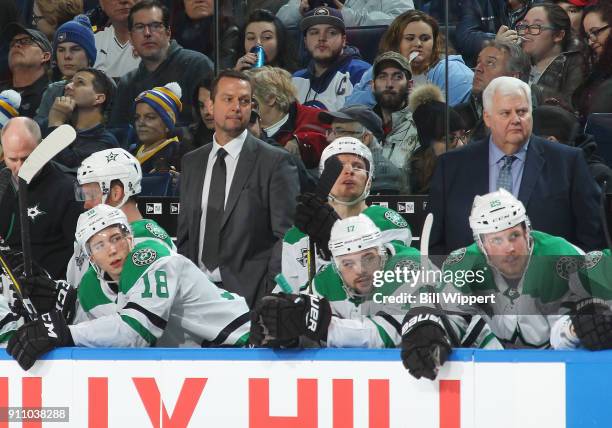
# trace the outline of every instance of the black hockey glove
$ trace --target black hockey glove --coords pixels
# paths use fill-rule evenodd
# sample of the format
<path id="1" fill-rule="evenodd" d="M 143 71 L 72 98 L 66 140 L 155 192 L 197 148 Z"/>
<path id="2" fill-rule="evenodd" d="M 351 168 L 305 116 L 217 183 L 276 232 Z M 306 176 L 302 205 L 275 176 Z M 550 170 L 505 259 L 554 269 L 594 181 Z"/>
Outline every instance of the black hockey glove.
<path id="1" fill-rule="evenodd" d="M 446 362 L 451 351 L 450 341 L 443 327 L 441 319 L 436 315 L 430 312 L 417 309 L 409 312 L 405 317 L 402 332 L 402 347 L 401 356 L 404 367 L 409 370 L 409 373 L 417 379 L 424 377 L 434 381 L 438 373 L 439 368 Z"/>
<path id="2" fill-rule="evenodd" d="M 19 277 L 17 280 L 21 286 L 24 297 L 29 297 L 36 310 L 40 313 L 45 313 L 56 309 L 62 312 L 68 323 L 70 323 L 74 315 L 77 295 L 77 290 L 67 282 L 62 280 L 56 281 L 44 275 L 37 275 L 28 277 Z M 27 318 L 27 314 L 20 301 L 16 299 L 12 311 Z"/>
<path id="3" fill-rule="evenodd" d="M 312 193 L 305 193 L 297 196 L 297 202 L 295 218 L 295 226 L 310 237 L 321 251 L 327 260 L 331 257 L 328 246 L 332 227 L 339 217 L 335 210 L 322 198 Z"/>
<path id="4" fill-rule="evenodd" d="M 21 326 L 9 340 L 7 348 L 7 353 L 11 355 L 19 364 L 25 370 L 29 370 L 42 355 L 55 348 L 65 346 L 75 346 L 70 331 L 62 314 L 56 310 L 48 313 L 42 314 L 38 320 L 30 322 Z"/>
<path id="5" fill-rule="evenodd" d="M 571 316 L 572 325 L 583 346 L 590 350 L 597 350 L 612 349 L 612 309 L 602 300 L 593 298 L 583 300 L 577 303 L 574 313 Z"/>
<path id="6" fill-rule="evenodd" d="M 264 335 L 270 338 L 272 342 L 288 343 L 297 339 L 302 335 L 316 341 L 325 340 L 327 336 L 327 332 L 331 319 L 331 308 L 327 299 L 305 294 L 293 294 L 279 293 L 263 297 L 257 304 L 255 309 L 256 315 L 263 328 Z"/>

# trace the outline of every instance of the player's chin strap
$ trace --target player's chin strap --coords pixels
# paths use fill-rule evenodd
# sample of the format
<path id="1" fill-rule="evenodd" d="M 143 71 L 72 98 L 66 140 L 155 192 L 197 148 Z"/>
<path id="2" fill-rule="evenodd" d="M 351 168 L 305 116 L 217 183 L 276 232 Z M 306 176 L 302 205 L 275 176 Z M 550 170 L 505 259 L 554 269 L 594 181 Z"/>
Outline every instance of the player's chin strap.
<path id="1" fill-rule="evenodd" d="M 361 195 L 357 198 L 351 201 L 342 201 L 338 199 L 331 193 L 329 193 L 328 198 L 331 202 L 346 206 L 353 206 L 365 200 L 369 196 L 372 180 L 369 178 L 364 190 Z"/>

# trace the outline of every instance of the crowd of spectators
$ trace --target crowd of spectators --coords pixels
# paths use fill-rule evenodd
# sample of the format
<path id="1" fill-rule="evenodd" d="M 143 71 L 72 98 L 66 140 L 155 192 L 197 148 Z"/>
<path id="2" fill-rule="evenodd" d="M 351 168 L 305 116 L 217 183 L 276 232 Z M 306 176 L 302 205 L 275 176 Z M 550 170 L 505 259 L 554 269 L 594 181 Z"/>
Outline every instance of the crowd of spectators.
<path id="1" fill-rule="evenodd" d="M 545 176 L 549 186 L 541 198 L 582 192 L 582 197 L 565 204 L 569 219 L 554 232 L 577 244 L 597 249 L 600 227 L 587 213 L 577 222 L 578 211 L 593 208 L 598 194 L 590 175 L 575 175 L 587 170 L 600 183 L 611 178 L 612 172 L 598 152 L 598 141 L 583 130 L 594 113 L 612 113 L 612 4 L 602 0 L 460 0 L 452 10 L 451 37 L 446 41 L 436 1 L 417 11 L 412 0 L 250 1 L 239 11 L 235 2 L 221 2 L 219 39 L 215 39 L 213 0 L 162 1 L 158 0 L 37 0 L 30 2 L 4 0 L 0 2 L 0 126 L 12 117 L 33 118 L 14 130 L 30 136 L 16 148 L 9 131 L 3 137 L 0 161 L 9 166 L 33 148 L 39 131 L 42 139 L 60 125 L 71 124 L 77 131 L 76 143 L 59 153 L 45 174 L 54 179 L 65 173 L 68 181 L 85 158 L 98 151 L 119 147 L 129 150 L 141 164 L 143 174 L 171 174 L 173 185 L 165 196 L 196 197 L 193 208 L 180 208 L 190 224 L 178 225 L 191 258 L 219 280 L 219 261 L 202 254 L 204 228 L 232 242 L 241 242 L 238 234 L 208 223 L 204 214 L 208 204 L 199 202 L 208 193 L 216 150 L 210 151 L 222 128 L 227 140 L 263 157 L 269 165 L 249 165 L 249 172 L 260 175 L 251 185 L 238 169 L 230 174 L 224 202 L 237 204 L 245 215 L 261 222 L 256 239 L 266 243 L 260 253 L 242 254 L 246 263 L 275 260 L 274 245 L 292 223 L 296 189 L 313 190 L 318 179 L 320 158 L 325 148 L 338 137 L 355 137 L 371 150 L 375 172 L 370 189 L 371 194 L 430 194 L 440 214 L 434 236 L 446 252 L 465 244 L 467 227 L 448 226 L 458 205 L 466 215 L 474 193 L 493 191 L 485 163 L 480 165 L 484 183 L 475 182 L 468 173 L 478 170 L 469 150 L 486 157 L 487 146 L 506 142 L 502 121 L 482 97 L 491 81 L 501 77 L 516 78 L 530 86 L 527 115 L 534 125 L 525 126 L 515 165 L 519 185 L 537 188 L 538 178 L 522 177 L 523 171 L 531 171 L 530 150 L 545 146 L 539 154 L 546 157 L 551 144 L 577 147 L 561 153 L 582 153 L 564 178 L 570 188 Z M 374 60 L 366 61 L 348 37 L 349 27 L 384 26 Z M 230 82 L 248 84 L 248 110 L 239 95 L 217 92 Z M 17 236 L 10 216 L 0 221 L 0 238 L 10 241 Z M 245 202 L 229 186 L 234 178 L 255 195 Z M 259 282 L 266 274 L 243 266 L 228 282 L 233 284 L 250 269 Z M 448 172 L 465 165 L 467 176 L 450 184 Z M 227 149 L 226 161 L 236 167 L 244 154 Z M 278 208 L 279 195 L 264 195 L 263 188 L 283 194 L 284 209 Z M 228 73 L 220 83 L 215 69 Z M 189 180 L 182 176 L 184 167 L 189 167 Z M 251 215 L 254 206 L 266 212 Z M 204 182 L 202 165 L 209 163 Z M 231 255 L 220 249 L 222 259 Z M 5 198 L 2 206 L 15 202 Z"/>

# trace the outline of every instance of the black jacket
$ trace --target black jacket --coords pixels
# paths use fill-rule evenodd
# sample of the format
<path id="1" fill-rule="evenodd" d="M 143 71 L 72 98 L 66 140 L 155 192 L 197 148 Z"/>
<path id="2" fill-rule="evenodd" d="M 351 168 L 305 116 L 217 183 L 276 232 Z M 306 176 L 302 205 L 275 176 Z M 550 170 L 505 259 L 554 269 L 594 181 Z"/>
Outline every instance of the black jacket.
<path id="1" fill-rule="evenodd" d="M 74 191 L 74 179 L 60 171 L 56 165 L 51 162 L 43 167 L 39 175 L 34 178 L 29 186 L 28 199 L 28 212 L 30 223 L 31 244 L 33 260 L 44 268 L 56 279 L 65 277 L 66 268 L 73 251 L 74 236 L 78 217 L 83 212 L 83 205 L 75 200 Z M 20 224 L 17 192 L 13 186 L 9 186 L 0 204 L 0 236 L 8 246 L 16 250 L 21 250 L 21 229 Z"/>
<path id="2" fill-rule="evenodd" d="M 60 152 L 54 159 L 56 161 L 69 168 L 78 168 L 83 160 L 88 157 L 93 153 L 107 149 L 120 147 L 114 135 L 107 130 L 101 123 L 91 128 L 77 131 L 76 141 Z M 54 128 L 50 128 L 49 131 L 53 131 Z"/>
<path id="3" fill-rule="evenodd" d="M 172 40 L 169 47 L 167 58 L 152 72 L 148 71 L 142 61 L 138 68 L 129 72 L 120 79 L 118 86 L 117 95 L 114 101 L 108 128 L 122 128 L 131 123 L 134 115 L 134 99 L 143 91 L 172 82 L 176 82 L 180 85 L 182 92 L 181 100 L 183 107 L 177 121 L 177 126 L 185 126 L 191 123 L 193 119 L 191 105 L 196 83 L 203 78 L 212 76 L 213 70 L 213 65 L 209 58 L 199 52 L 182 48 L 176 41 Z"/>

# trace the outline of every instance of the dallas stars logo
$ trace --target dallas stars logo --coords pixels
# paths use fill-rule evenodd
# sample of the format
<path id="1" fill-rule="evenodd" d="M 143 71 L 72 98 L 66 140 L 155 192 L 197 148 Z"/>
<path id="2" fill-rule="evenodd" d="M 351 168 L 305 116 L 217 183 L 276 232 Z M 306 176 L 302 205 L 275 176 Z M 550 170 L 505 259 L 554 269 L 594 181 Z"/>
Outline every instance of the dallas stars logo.
<path id="1" fill-rule="evenodd" d="M 308 253 L 308 249 L 304 248 L 301 251 L 301 257 L 300 257 L 296 259 L 300 264 L 302 267 L 306 267 L 307 265 Z"/>
<path id="2" fill-rule="evenodd" d="M 146 248 L 148 249 L 142 249 L 135 252 L 132 256 L 132 262 L 137 266 L 143 266 L 148 265 L 152 263 L 157 259 L 157 255 L 156 251 Z"/>
<path id="3" fill-rule="evenodd" d="M 118 153 L 114 153 L 112 152 L 107 155 L 106 156 L 107 163 L 110 163 L 111 161 L 115 161 L 118 155 Z"/>
<path id="4" fill-rule="evenodd" d="M 33 207 L 29 207 L 27 210 L 27 214 L 29 218 L 33 221 L 35 221 L 35 220 L 38 216 L 46 214 L 45 212 L 39 209 L 38 204 Z"/>

